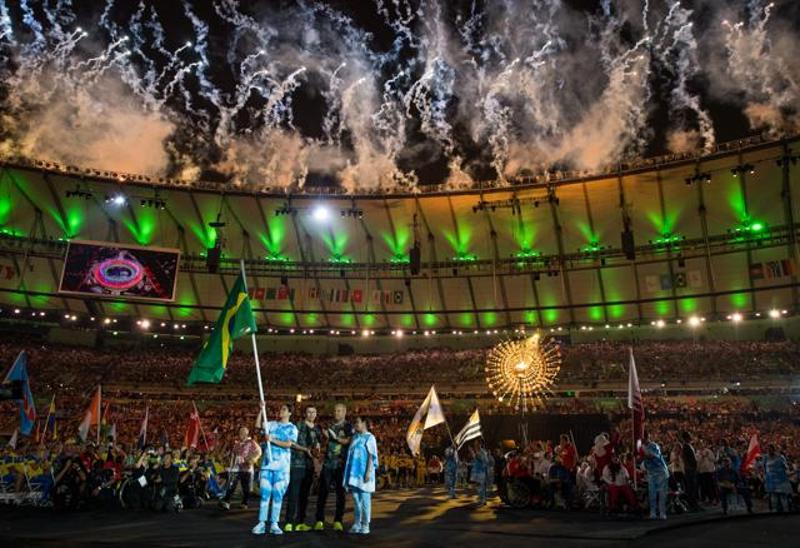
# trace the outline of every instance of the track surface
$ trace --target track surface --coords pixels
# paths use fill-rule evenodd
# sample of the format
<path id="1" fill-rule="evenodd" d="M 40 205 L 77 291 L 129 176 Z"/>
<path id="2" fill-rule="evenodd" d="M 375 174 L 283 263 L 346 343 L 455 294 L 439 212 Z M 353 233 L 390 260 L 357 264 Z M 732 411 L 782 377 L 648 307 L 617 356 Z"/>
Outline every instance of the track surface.
<path id="1" fill-rule="evenodd" d="M 0 546 L 85 546 L 89 545 L 242 547 L 247 546 L 310 546 L 317 547 L 365 545 L 407 547 L 480 546 L 484 548 L 519 546 L 539 546 L 596 547 L 639 546 L 651 548 L 683 546 L 722 547 L 797 546 L 800 535 L 800 515 L 780 516 L 767 514 L 723 516 L 718 509 L 672 518 L 666 522 L 621 518 L 604 518 L 596 514 L 512 510 L 500 507 L 497 500 L 482 508 L 476 506 L 474 497 L 466 495 L 453 501 L 446 499 L 442 489 L 427 488 L 378 493 L 373 504 L 372 534 L 367 537 L 335 533 L 329 529 L 321 533 L 288 533 L 280 537 L 255 537 L 249 532 L 256 519 L 256 509 L 223 512 L 212 506 L 172 515 L 143 512 L 82 512 L 71 514 L 57 514 L 48 509 L 0 508 Z M 345 524 L 353 516 L 349 499 Z"/>

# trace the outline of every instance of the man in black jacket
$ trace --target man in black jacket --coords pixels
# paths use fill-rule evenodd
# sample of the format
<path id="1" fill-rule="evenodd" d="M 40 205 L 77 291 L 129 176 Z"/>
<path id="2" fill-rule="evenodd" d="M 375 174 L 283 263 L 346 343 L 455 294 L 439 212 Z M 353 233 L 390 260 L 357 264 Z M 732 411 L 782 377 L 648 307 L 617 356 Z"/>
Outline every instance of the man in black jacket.
<path id="1" fill-rule="evenodd" d="M 695 511 L 699 509 L 698 502 L 698 486 L 697 482 L 698 472 L 697 474 L 698 466 L 695 450 L 691 444 L 691 435 L 686 431 L 681 432 L 682 446 L 682 456 L 685 479 L 687 501 L 691 509 Z"/>

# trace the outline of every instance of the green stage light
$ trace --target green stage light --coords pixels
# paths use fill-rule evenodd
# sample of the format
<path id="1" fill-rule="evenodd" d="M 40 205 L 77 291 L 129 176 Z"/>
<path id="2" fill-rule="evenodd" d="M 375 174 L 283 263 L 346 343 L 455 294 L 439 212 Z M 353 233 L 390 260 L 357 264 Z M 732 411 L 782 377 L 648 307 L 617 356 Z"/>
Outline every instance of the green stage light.
<path id="1" fill-rule="evenodd" d="M 664 232 L 662 236 L 651 241 L 652 245 L 655 245 L 661 247 L 669 247 L 676 246 L 685 239 L 685 237 L 675 234 L 668 232 Z"/>
<path id="2" fill-rule="evenodd" d="M 289 262 L 289 261 L 288 257 L 277 254 L 276 254 L 271 253 L 267 255 L 266 254 L 265 259 L 267 262 L 276 263 L 278 262 L 283 263 Z"/>
<path id="3" fill-rule="evenodd" d="M 407 264 L 411 261 L 410 260 L 408 255 L 403 253 L 397 253 L 392 257 L 390 258 L 390 262 L 396 264 Z"/>
<path id="4" fill-rule="evenodd" d="M 596 253 L 602 250 L 604 248 L 597 241 L 593 241 L 588 244 L 582 247 L 579 251 L 586 253 Z"/>
<path id="5" fill-rule="evenodd" d="M 452 260 L 456 262 L 473 262 L 477 261 L 477 255 L 465 252 L 461 252 L 454 256 Z"/>
<path id="6" fill-rule="evenodd" d="M 520 259 L 533 259 L 541 257 L 541 253 L 537 251 L 529 249 L 524 249 L 514 254 L 514 257 Z"/>
<path id="7" fill-rule="evenodd" d="M 337 264 L 348 264 L 353 262 L 350 258 L 342 256 L 343 255 L 334 255 L 328 259 L 330 263 Z"/>

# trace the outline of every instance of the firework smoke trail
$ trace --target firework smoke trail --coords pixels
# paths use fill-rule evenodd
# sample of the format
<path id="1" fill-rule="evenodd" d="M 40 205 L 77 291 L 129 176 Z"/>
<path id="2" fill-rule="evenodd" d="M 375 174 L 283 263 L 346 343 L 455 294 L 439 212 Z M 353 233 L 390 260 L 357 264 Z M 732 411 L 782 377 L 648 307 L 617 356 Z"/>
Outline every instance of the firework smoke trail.
<path id="1" fill-rule="evenodd" d="M 454 142 L 452 136 L 452 126 L 448 119 L 447 110 L 448 104 L 454 97 L 455 71 L 446 59 L 445 44 L 446 39 L 444 26 L 441 17 L 440 4 L 436 2 L 432 16 L 433 24 L 429 31 L 429 38 L 423 41 L 428 53 L 428 57 L 423 75 L 412 86 L 403 99 L 407 117 L 412 118 L 412 108 L 416 110 L 420 118 L 422 132 L 439 143 L 448 157 L 452 156 L 454 149 Z"/>
<path id="2" fill-rule="evenodd" d="M 0 43 L 5 42 L 13 46 L 16 46 L 16 42 L 14 38 L 14 34 L 11 19 L 9 15 L 8 8 L 4 1 L 0 0 Z"/>
<path id="3" fill-rule="evenodd" d="M 774 51 L 767 29 L 774 3 L 765 5 L 759 0 L 748 1 L 749 21 L 732 24 L 726 20 L 722 23 L 727 32 L 725 40 L 728 68 L 732 80 L 736 82 L 746 97 L 748 103 L 745 108 L 745 112 L 753 128 L 766 128 L 776 136 L 788 131 L 797 131 L 800 126 L 800 89 L 782 56 Z M 795 55 L 796 49 L 789 53 Z M 786 111 L 793 113 L 787 116 Z"/>
<path id="4" fill-rule="evenodd" d="M 699 73 L 697 57 L 697 42 L 694 36 L 693 23 L 689 20 L 693 11 L 682 8 L 679 2 L 675 2 L 671 6 L 664 20 L 657 27 L 651 50 L 661 69 L 670 73 L 672 80 L 672 89 L 670 93 L 669 102 L 673 123 L 677 123 L 681 126 L 672 130 L 668 137 L 668 147 L 674 152 L 686 152 L 700 148 L 710 150 L 715 143 L 715 135 L 712 120 L 707 111 L 701 107 L 699 94 L 689 91 L 686 84 Z M 692 112 L 697 119 L 698 130 L 684 128 L 686 110 Z"/>
<path id="5" fill-rule="evenodd" d="M 671 0 L 664 13 L 648 0 L 635 4 L 603 0 L 597 13 L 575 12 L 558 0 L 474 2 L 460 9 L 429 1 L 373 0 L 374 12 L 389 34 L 378 39 L 323 1 L 299 0 L 288 10 L 257 7 L 255 13 L 245 13 L 237 0 L 214 0 L 211 21 L 190 0 L 182 0 L 183 15 L 195 34 L 191 41 L 172 50 L 155 5 L 141 1 L 130 13 L 108 0 L 91 23 L 92 37 L 80 29 L 71 0 L 51 0 L 33 8 L 31 0 L 20 0 L 12 8 L 0 0 L 0 78 L 5 93 L 0 143 L 3 153 L 15 152 L 86 164 L 117 162 L 116 170 L 198 174 L 200 167 L 216 168 L 241 184 L 291 188 L 302 186 L 308 172 L 335 175 L 347 190 L 413 188 L 417 180 L 408 158 L 443 156 L 448 164 L 450 188 L 472 183 L 473 168 L 493 168 L 501 185 L 524 171 L 540 173 L 554 166 L 596 168 L 640 153 L 647 143 L 652 73 L 664 75 L 671 88 L 665 99 L 670 115 L 669 139 L 672 149 L 712 147 L 715 129 L 698 93 L 691 88 L 699 76 L 698 51 L 709 40 L 695 31 L 692 11 Z M 770 22 L 774 5 L 745 0 L 748 16 L 744 22 L 724 25 L 725 83 L 747 101 L 745 112 L 754 128 L 768 127 L 777 134 L 799 128 L 800 92 L 790 59 L 795 33 L 781 42 Z M 296 102 L 307 91 L 325 100 L 318 128 L 310 131 L 295 118 Z M 222 52 L 229 66 L 209 66 L 216 51 L 208 31 L 216 21 L 230 28 Z M 214 80 L 227 70 L 234 82 L 222 84 Z M 127 150 L 146 150 L 152 161 Z M 603 77 L 580 77 L 588 69 Z"/>

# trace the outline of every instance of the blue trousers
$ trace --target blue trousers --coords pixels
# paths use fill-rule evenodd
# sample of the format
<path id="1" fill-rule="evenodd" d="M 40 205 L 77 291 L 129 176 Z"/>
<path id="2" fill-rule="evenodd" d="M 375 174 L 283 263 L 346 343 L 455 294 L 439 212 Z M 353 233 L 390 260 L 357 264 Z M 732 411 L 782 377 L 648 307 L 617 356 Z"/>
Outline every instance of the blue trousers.
<path id="1" fill-rule="evenodd" d="M 283 498 L 288 486 L 290 476 L 288 466 L 286 470 L 272 470 L 262 469 L 260 473 L 260 492 L 261 496 L 259 508 L 259 522 L 266 522 L 269 515 L 270 523 L 277 524 L 279 520 Z"/>
<path id="2" fill-rule="evenodd" d="M 455 470 L 445 470 L 445 483 L 450 497 L 455 497 L 456 493 L 457 471 Z"/>
<path id="3" fill-rule="evenodd" d="M 369 527 L 371 516 L 371 499 L 372 493 L 364 491 L 355 487 L 351 487 L 354 504 L 354 523 L 362 526 L 363 527 Z"/>
<path id="4" fill-rule="evenodd" d="M 666 516 L 666 507 L 668 480 L 667 476 L 663 474 L 648 474 L 648 488 L 650 512 L 651 517 L 660 516 Z"/>

